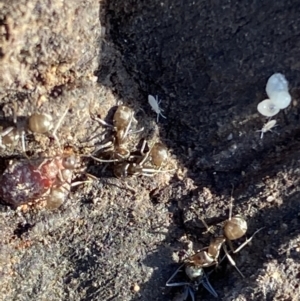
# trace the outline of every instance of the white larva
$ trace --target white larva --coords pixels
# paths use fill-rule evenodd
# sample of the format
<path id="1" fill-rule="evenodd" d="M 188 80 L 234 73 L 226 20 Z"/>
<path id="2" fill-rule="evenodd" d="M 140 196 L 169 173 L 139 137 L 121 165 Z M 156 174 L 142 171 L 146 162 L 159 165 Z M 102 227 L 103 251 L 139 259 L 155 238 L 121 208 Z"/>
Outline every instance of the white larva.
<path id="1" fill-rule="evenodd" d="M 269 98 L 272 98 L 272 95 L 277 92 L 282 91 L 288 91 L 288 82 L 283 74 L 279 73 L 274 73 L 268 80 L 266 86 L 266 92 Z"/>
<path id="2" fill-rule="evenodd" d="M 271 117 L 279 113 L 280 109 L 275 105 L 273 101 L 269 99 L 265 99 L 258 104 L 257 108 L 258 112 L 264 116 L 269 117 Z"/>
<path id="3" fill-rule="evenodd" d="M 160 114 L 163 118 L 167 118 L 160 112 L 164 111 L 159 107 L 159 105 L 161 101 L 158 101 L 158 96 L 156 96 L 156 99 L 154 96 L 150 95 L 148 95 L 148 102 L 150 105 L 153 111 L 155 111 L 157 115 L 157 123 L 159 120 L 159 118 Z"/>
<path id="4" fill-rule="evenodd" d="M 290 93 L 287 91 L 278 91 L 278 92 L 273 94 L 271 99 L 274 104 L 280 109 L 284 109 L 288 107 L 290 104 L 292 99 Z"/>
<path id="5" fill-rule="evenodd" d="M 288 107 L 290 105 L 291 101 L 291 95 L 289 94 L 288 87 L 288 82 L 283 74 L 279 73 L 274 73 L 268 80 L 266 86 L 266 92 L 268 96 L 276 106 L 280 109 L 284 109 Z"/>
<path id="6" fill-rule="evenodd" d="M 264 100 L 258 104 L 257 109 L 259 113 L 267 117 L 271 117 L 279 113 L 280 110 L 286 108 L 290 105 L 292 98 L 288 90 L 288 82 L 283 74 L 279 73 L 274 73 L 268 80 L 266 86 L 266 92 L 269 98 Z"/>
<path id="7" fill-rule="evenodd" d="M 265 133 L 269 131 L 271 131 L 272 128 L 276 126 L 276 120 L 271 120 L 269 121 L 265 124 L 264 124 L 262 129 L 258 131 L 262 133 L 261 134 L 260 138 L 262 139 L 264 134 Z"/>

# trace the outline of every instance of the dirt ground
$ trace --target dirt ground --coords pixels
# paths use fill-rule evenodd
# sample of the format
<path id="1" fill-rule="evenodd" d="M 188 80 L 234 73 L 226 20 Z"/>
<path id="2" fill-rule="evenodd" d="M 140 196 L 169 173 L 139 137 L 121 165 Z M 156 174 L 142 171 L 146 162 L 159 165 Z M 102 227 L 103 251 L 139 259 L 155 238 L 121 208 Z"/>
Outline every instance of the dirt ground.
<path id="1" fill-rule="evenodd" d="M 0 203 L 0 300 L 75 301 L 101 300 L 134 301 L 177 300 L 180 289 L 165 287 L 165 283 L 179 265 L 180 256 L 185 252 L 192 252 L 207 246 L 212 238 L 201 221 L 217 226 L 227 218 L 232 193 L 234 215 L 239 213 L 248 220 L 248 238 L 259 228 L 264 227 L 242 251 L 233 257 L 244 276 L 244 280 L 227 261 L 210 274 L 210 281 L 220 297 L 216 299 L 201 287 L 196 294 L 196 300 L 272 300 L 293 301 L 300 300 L 300 194 L 298 186 L 300 177 L 299 158 L 300 142 L 299 109 L 300 92 L 299 87 L 300 5 L 293 1 L 113 1 L 48 1 L 34 0 L 0 1 L 0 115 L 2 129 L 13 122 L 14 104 L 17 104 L 17 122 L 22 125 L 34 111 L 50 114 L 56 122 L 67 108 L 67 115 L 58 131 L 61 146 L 71 146 L 78 155 L 90 154 L 102 141 L 109 131 L 92 117 L 97 116 L 111 123 L 117 105 L 121 103 L 134 109 L 139 128 L 144 127 L 144 131 L 131 137 L 130 147 L 135 150 L 143 137 L 151 144 L 160 141 L 168 147 L 170 157 L 163 170 L 174 170 L 150 177 L 141 176 L 118 179 L 113 176 L 112 164 L 99 163 L 89 158 L 82 159 L 82 165 L 95 179 L 72 189 L 66 202 L 58 209 L 50 211 L 37 204 L 15 208 Z M 257 103 L 266 98 L 265 87 L 268 77 L 277 71 L 283 73 L 288 80 L 293 103 L 275 117 L 279 125 L 261 139 L 258 132 L 267 120 L 256 111 Z M 33 160 L 40 156 L 54 156 L 58 150 L 52 136 L 26 133 L 26 155 L 22 150 L 21 143 L 0 150 L 0 167 L 3 172 L 10 160 Z M 166 119 L 160 117 L 159 124 L 147 101 L 148 94 L 159 95 Z M 77 171 L 74 181 L 86 179 L 82 171 Z M 233 245 L 243 243 L 243 238 Z"/>

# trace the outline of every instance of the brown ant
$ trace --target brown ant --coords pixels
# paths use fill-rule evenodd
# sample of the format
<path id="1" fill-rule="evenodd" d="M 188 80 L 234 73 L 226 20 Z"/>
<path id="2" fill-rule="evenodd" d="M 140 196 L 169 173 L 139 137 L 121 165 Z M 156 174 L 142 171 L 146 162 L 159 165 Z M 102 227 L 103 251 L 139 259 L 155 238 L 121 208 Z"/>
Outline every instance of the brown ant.
<path id="1" fill-rule="evenodd" d="M 59 148 L 61 149 L 60 141 L 59 140 L 56 134 L 62 122 L 69 110 L 69 106 L 59 119 L 55 127 L 54 126 L 53 118 L 49 114 L 41 113 L 33 113 L 27 120 L 27 130 L 28 130 L 33 133 L 38 134 L 47 134 L 51 132 L 51 134 L 54 138 Z"/>
<path id="2" fill-rule="evenodd" d="M 232 248 L 232 241 L 240 238 L 246 234 L 247 228 L 247 223 L 244 218 L 239 215 L 232 216 L 232 203 L 230 203 L 229 218 L 225 221 L 223 229 L 223 235 L 215 238 L 208 247 L 202 249 L 198 252 L 187 258 L 181 266 L 176 271 L 167 282 L 165 286 L 184 286 L 185 288 L 182 299 L 180 300 L 186 300 L 189 294 L 193 301 L 195 300 L 194 294 L 200 284 L 201 284 L 213 295 L 217 298 L 217 294 L 211 286 L 203 269 L 215 265 L 217 265 L 227 257 L 231 263 L 242 277 L 244 278 L 244 276 L 238 268 L 227 250 L 226 242 L 229 245 L 232 253 L 237 253 L 249 243 L 257 233 L 264 228 L 261 228 L 254 232 L 254 234 L 235 250 Z M 191 282 L 180 282 L 170 283 L 171 281 L 182 268 L 184 266 L 184 271 Z M 220 251 L 222 247 L 226 255 L 219 261 Z M 207 229 L 210 231 L 204 220 L 202 220 Z"/>
<path id="3" fill-rule="evenodd" d="M 161 171 L 162 164 L 168 160 L 168 152 L 166 147 L 161 143 L 156 143 L 150 148 L 149 148 L 145 139 L 143 142 L 140 151 L 131 151 L 128 146 L 129 135 L 138 133 L 144 130 L 142 129 L 136 130 L 132 129 L 133 125 L 137 123 L 136 118 L 135 120 L 133 110 L 127 106 L 121 105 L 117 109 L 113 117 L 113 125 L 108 124 L 103 120 L 98 118 L 94 118 L 103 125 L 113 129 L 113 136 L 111 140 L 106 143 L 104 143 L 99 147 L 90 155 L 85 156 L 93 159 L 96 161 L 103 163 L 114 163 L 113 169 L 114 175 L 118 178 L 124 178 L 130 176 L 153 176 L 158 173 L 167 171 Z M 107 159 L 99 158 L 94 155 L 99 151 L 104 149 L 109 147 L 108 151 L 111 150 L 111 156 Z M 103 150 L 102 154 L 107 153 Z"/>
<path id="4" fill-rule="evenodd" d="M 16 113 L 17 109 L 14 105 L 14 113 L 13 120 L 14 124 L 13 126 L 3 127 L 0 133 L 0 147 L 4 149 L 8 146 L 11 145 L 15 146 L 18 142 L 21 137 L 22 149 L 25 154 L 26 150 L 25 140 L 25 136 L 26 130 L 35 134 L 45 134 L 49 133 L 53 129 L 51 133 L 55 140 L 60 149 L 61 148 L 59 140 L 56 133 L 67 113 L 69 109 L 68 107 L 60 118 L 55 127 L 53 121 L 52 117 L 48 114 L 43 113 L 34 113 L 27 118 L 22 122 L 18 122 Z"/>
<path id="5" fill-rule="evenodd" d="M 158 169 L 145 166 L 145 163 L 150 160 L 153 165 L 160 168 L 163 163 L 167 160 L 168 156 L 167 148 L 162 143 L 155 143 L 149 152 L 145 152 L 146 143 L 145 140 L 140 151 L 141 155 L 135 155 L 127 148 L 128 136 L 143 131 L 143 128 L 138 130 L 131 130 L 133 123 L 136 123 L 133 110 L 127 106 L 121 105 L 117 109 L 113 117 L 113 125 L 108 124 L 100 118 L 94 118 L 103 125 L 110 127 L 114 130 L 113 140 L 97 148 L 92 155 L 87 156 L 99 162 L 115 162 L 114 171 L 115 177 L 124 177 L 132 175 L 140 175 L 151 176 L 160 171 Z M 95 157 L 95 154 L 100 150 L 112 146 L 113 157 L 107 160 Z"/>
<path id="6" fill-rule="evenodd" d="M 233 259 L 230 255 L 227 249 L 226 242 L 229 246 L 230 250 L 233 254 L 237 253 L 242 249 L 250 242 L 251 242 L 254 236 L 264 228 L 261 228 L 254 232 L 254 234 L 249 238 L 235 250 L 232 245 L 232 241 L 240 238 L 246 234 L 247 228 L 247 223 L 243 217 L 239 215 L 232 216 L 232 203 L 231 201 L 229 212 L 229 218 L 224 222 L 223 233 L 221 236 L 217 237 L 212 241 L 208 247 L 201 250 L 187 259 L 186 263 L 201 267 L 207 267 L 218 264 L 218 260 L 220 253 L 221 248 L 223 248 L 225 255 L 221 261 L 223 261 L 226 256 L 230 262 L 235 268 L 241 276 L 243 278 L 245 278 L 241 271 L 237 267 Z M 204 220 L 202 221 L 209 231 L 210 231 Z"/>
<path id="7" fill-rule="evenodd" d="M 116 177 L 120 178 L 134 175 L 153 176 L 158 173 L 163 172 L 168 172 L 173 170 L 162 171 L 161 168 L 163 163 L 168 159 L 168 155 L 167 148 L 161 143 L 155 143 L 152 148 L 148 152 L 144 152 L 147 142 L 144 140 L 142 147 L 140 153 L 141 151 L 142 156 L 138 157 L 134 156 L 129 157 L 125 162 L 117 163 L 114 167 L 114 173 Z M 146 165 L 150 161 L 156 168 L 151 167 L 153 166 Z"/>
<path id="8" fill-rule="evenodd" d="M 131 130 L 132 125 L 138 123 L 134 117 L 134 113 L 132 109 L 124 105 L 120 105 L 114 114 L 113 119 L 113 125 L 109 124 L 100 118 L 94 117 L 94 119 L 103 125 L 113 130 L 113 134 L 112 139 L 101 145 L 95 149 L 90 157 L 100 162 L 118 162 L 127 158 L 130 156 L 130 152 L 127 147 L 129 135 L 138 133 L 144 130 L 143 129 L 135 130 Z M 99 151 L 106 149 L 107 151 L 111 151 L 112 155 L 108 160 L 97 158 L 94 157 Z"/>

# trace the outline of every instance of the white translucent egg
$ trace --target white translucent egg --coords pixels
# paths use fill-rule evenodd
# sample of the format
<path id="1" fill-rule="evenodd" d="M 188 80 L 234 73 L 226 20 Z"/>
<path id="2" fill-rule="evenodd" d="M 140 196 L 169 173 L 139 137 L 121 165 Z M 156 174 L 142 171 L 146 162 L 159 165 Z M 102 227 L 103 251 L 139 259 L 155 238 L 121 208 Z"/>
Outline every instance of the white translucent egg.
<path id="1" fill-rule="evenodd" d="M 269 99 L 266 99 L 264 100 L 258 104 L 257 108 L 258 112 L 264 116 L 269 117 L 275 116 L 275 115 L 279 113 L 280 109 L 275 105 L 273 101 Z"/>
<path id="2" fill-rule="evenodd" d="M 279 92 L 284 91 L 288 92 L 288 82 L 283 74 L 279 73 L 275 73 L 268 79 L 266 87 L 266 92 L 269 98 L 272 99 L 273 95 Z"/>
<path id="3" fill-rule="evenodd" d="M 292 99 L 291 96 L 288 91 L 280 91 L 278 92 L 273 94 L 271 99 L 275 106 L 276 106 L 280 109 L 284 109 L 288 107 L 290 104 Z"/>

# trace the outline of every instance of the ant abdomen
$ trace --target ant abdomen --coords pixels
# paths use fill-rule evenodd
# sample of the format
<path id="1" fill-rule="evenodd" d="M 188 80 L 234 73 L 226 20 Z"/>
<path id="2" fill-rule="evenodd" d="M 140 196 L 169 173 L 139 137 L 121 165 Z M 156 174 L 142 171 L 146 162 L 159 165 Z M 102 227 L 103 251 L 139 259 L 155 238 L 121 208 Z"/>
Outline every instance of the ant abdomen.
<path id="1" fill-rule="evenodd" d="M 31 132 L 35 133 L 44 134 L 48 132 L 52 129 L 53 125 L 52 118 L 51 116 L 47 114 L 33 113 L 28 119 L 28 128 Z"/>
<path id="2" fill-rule="evenodd" d="M 168 159 L 168 152 L 166 147 L 161 143 L 155 143 L 151 150 L 150 155 L 152 163 L 156 166 L 159 167 Z"/>
<path id="3" fill-rule="evenodd" d="M 120 107 L 119 105 L 114 115 L 113 120 L 114 126 L 116 127 L 118 131 L 124 129 L 128 126 L 131 121 L 133 113 L 132 109 L 126 106 L 121 105 Z"/>
<path id="4" fill-rule="evenodd" d="M 229 220 L 225 222 L 224 231 L 224 233 L 227 239 L 231 240 L 235 240 L 240 238 L 245 235 L 245 234 L 247 230 L 247 223 L 243 217 L 239 215 L 236 215 Z"/>
<path id="5" fill-rule="evenodd" d="M 49 209 L 56 209 L 60 207 L 65 201 L 69 193 L 69 186 L 67 183 L 68 187 L 65 187 L 65 185 L 63 185 L 56 187 L 52 188 L 49 195 L 47 196 L 46 201 L 46 208 Z"/>
<path id="6" fill-rule="evenodd" d="M 62 164 L 65 169 L 69 169 L 71 170 L 75 169 L 78 162 L 76 161 L 78 161 L 75 155 L 69 155 L 71 156 L 64 157 L 62 160 Z"/>

